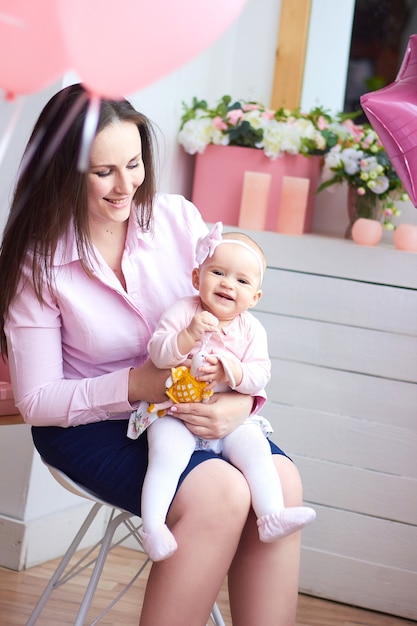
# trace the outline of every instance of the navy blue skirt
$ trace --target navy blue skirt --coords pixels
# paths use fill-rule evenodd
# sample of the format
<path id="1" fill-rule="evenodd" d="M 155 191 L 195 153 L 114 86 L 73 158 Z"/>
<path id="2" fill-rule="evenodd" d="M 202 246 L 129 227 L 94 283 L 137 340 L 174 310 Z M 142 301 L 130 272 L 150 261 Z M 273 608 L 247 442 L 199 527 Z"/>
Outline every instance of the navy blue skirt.
<path id="1" fill-rule="evenodd" d="M 32 427 L 32 435 L 35 446 L 42 458 L 49 464 L 62 471 L 73 480 L 94 493 L 107 502 L 140 516 L 141 491 L 147 467 L 148 449 L 146 432 L 134 441 L 126 436 L 127 420 L 109 420 L 107 421 L 67 428 L 49 426 L 45 427 Z M 188 474 L 194 467 L 207 460 L 222 457 L 210 451 L 195 451 L 179 480 L 177 489 Z M 270 441 L 272 454 L 287 455 L 277 446 Z"/>

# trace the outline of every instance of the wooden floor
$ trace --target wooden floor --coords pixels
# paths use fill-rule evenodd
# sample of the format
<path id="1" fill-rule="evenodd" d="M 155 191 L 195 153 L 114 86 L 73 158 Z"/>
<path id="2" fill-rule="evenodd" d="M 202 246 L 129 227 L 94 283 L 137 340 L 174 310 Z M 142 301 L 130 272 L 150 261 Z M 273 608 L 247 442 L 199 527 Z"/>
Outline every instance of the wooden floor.
<path id="1" fill-rule="evenodd" d="M 20 573 L 0 567 L 0 625 L 5 626 L 24 626 L 31 611 L 56 566 L 57 561 L 53 561 Z M 300 594 L 296 626 L 405 626 L 417 623 L 415 622 L 335 603 Z M 118 547 L 109 555 L 106 568 L 100 583 L 100 588 L 96 593 L 89 623 L 106 605 L 106 601 L 120 590 L 119 581 L 133 575 L 144 558 L 140 552 L 124 548 Z M 72 626 L 82 588 L 82 575 L 53 593 L 36 626 Z M 137 626 L 141 603 L 146 577 L 146 571 L 125 595 L 100 622 L 100 626 Z M 232 626 L 227 600 L 226 586 L 224 584 L 218 602 L 227 626 Z"/>

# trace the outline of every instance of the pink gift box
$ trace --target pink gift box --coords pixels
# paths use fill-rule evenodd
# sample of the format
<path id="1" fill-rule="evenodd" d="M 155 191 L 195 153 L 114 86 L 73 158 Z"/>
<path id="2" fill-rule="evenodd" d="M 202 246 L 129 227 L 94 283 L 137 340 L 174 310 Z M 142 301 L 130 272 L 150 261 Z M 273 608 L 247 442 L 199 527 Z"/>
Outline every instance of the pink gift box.
<path id="1" fill-rule="evenodd" d="M 11 382 L 10 375 L 9 367 L 8 365 L 8 361 L 3 360 L 2 356 L 0 354 L 0 381 Z"/>
<path id="2" fill-rule="evenodd" d="M 0 415 L 10 415 L 15 414 L 18 412 L 16 408 L 12 389 L 11 384 L 7 382 L 0 382 Z"/>
<path id="3" fill-rule="evenodd" d="M 274 160 L 269 159 L 261 149 L 232 146 L 219 146 L 211 144 L 207 146 L 204 152 L 196 155 L 192 200 L 201 213 L 205 221 L 214 223 L 220 221 L 228 225 L 238 225 L 245 171 L 271 173 L 271 183 L 264 230 L 276 231 L 277 220 L 281 196 L 282 181 L 284 176 L 307 178 L 311 181 L 306 210 L 303 232 L 311 232 L 316 191 L 318 186 L 322 160 L 319 156 L 307 157 L 300 155 L 284 155 Z"/>
<path id="4" fill-rule="evenodd" d="M 0 415 L 12 415 L 18 413 L 18 410 L 16 408 L 12 388 L 10 382 L 10 374 L 8 365 L 7 361 L 5 361 L 0 357 Z"/>

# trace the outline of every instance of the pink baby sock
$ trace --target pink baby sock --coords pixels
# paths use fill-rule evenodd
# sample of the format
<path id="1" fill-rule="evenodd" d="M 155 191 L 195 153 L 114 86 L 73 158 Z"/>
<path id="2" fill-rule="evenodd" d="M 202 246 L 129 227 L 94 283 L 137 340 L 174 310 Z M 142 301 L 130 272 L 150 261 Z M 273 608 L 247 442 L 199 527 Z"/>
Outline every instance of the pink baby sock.
<path id="1" fill-rule="evenodd" d="M 266 542 L 271 542 L 297 531 L 313 522 L 316 517 L 315 511 L 309 507 L 291 507 L 282 509 L 280 512 L 260 517 L 257 521 L 259 536 L 261 541 Z"/>
<path id="2" fill-rule="evenodd" d="M 173 535 L 166 525 L 154 530 L 150 533 L 142 532 L 142 540 L 143 546 L 152 561 L 158 561 L 166 559 L 174 553 L 178 547 L 175 539 Z"/>

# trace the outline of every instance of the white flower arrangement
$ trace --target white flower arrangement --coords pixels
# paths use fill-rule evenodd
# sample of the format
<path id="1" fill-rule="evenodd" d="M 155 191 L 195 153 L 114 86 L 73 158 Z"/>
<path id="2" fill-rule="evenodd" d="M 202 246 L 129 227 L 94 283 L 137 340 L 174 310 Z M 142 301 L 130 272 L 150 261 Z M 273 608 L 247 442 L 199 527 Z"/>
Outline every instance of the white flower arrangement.
<path id="1" fill-rule="evenodd" d="M 337 143 L 340 126 L 338 118 L 333 118 L 319 106 L 306 114 L 297 109 L 292 111 L 285 109 L 271 110 L 256 102 L 232 101 L 231 96 L 223 96 L 213 107 L 209 107 L 206 101 L 194 98 L 191 107 L 183 103 L 184 112 L 182 116 L 178 140 L 188 154 L 202 153 L 209 144 L 228 146 L 229 145 L 249 147 L 263 150 L 267 157 L 275 159 L 283 154 L 323 155 Z"/>

